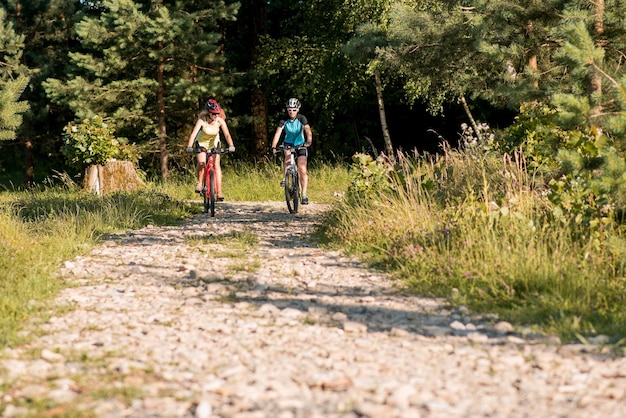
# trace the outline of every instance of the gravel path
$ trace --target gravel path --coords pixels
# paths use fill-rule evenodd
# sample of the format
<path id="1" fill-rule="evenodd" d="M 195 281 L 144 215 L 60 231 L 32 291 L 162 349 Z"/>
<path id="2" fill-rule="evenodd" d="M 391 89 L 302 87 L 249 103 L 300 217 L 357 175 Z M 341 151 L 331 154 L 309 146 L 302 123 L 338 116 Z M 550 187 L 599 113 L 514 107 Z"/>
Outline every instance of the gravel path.
<path id="1" fill-rule="evenodd" d="M 511 325 L 489 316 L 475 317 L 463 309 L 451 311 L 439 300 L 403 295 L 386 276 L 339 252 L 319 248 L 306 239 L 319 221 L 325 206 L 310 204 L 297 216 L 288 215 L 282 202 L 240 203 L 220 203 L 215 218 L 200 215 L 177 227 L 148 227 L 112 237 L 88 256 L 66 262 L 62 275 L 77 286 L 64 290 L 57 301 L 60 308 L 70 303 L 74 309 L 26 326 L 33 339 L 28 345 L 5 350 L 0 357 L 0 416 L 142 417 L 311 417 L 626 417 L 626 359 L 609 357 L 599 346 L 561 345 L 531 333 L 514 331 Z"/>

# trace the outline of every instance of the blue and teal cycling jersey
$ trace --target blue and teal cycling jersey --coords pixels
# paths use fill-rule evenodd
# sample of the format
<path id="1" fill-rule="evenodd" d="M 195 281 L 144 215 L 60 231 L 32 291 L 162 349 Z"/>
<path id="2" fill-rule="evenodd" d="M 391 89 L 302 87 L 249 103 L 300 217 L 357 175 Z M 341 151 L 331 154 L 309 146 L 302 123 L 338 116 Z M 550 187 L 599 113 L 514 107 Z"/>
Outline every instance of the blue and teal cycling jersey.
<path id="1" fill-rule="evenodd" d="M 304 135 L 304 131 L 303 127 L 309 123 L 307 119 L 303 114 L 298 114 L 294 120 L 289 119 L 285 120 L 284 119 L 279 122 L 279 127 L 283 127 L 285 134 L 284 143 L 292 145 L 297 146 L 304 144 L 305 140 Z"/>

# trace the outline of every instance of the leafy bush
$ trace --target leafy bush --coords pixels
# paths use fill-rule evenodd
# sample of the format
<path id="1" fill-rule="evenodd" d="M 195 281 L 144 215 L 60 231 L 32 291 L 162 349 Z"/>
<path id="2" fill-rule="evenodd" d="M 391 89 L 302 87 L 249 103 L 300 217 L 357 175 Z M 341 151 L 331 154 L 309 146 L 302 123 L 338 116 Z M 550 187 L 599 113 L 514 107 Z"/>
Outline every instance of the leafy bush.
<path id="1" fill-rule="evenodd" d="M 623 212 L 626 204 L 626 159 L 623 152 L 619 150 L 614 137 L 593 126 L 576 126 L 566 129 L 559 119 L 560 115 L 553 106 L 539 104 L 524 104 L 514 124 L 504 132 L 507 140 L 504 144 L 505 150 L 509 152 L 517 148 L 522 149 L 529 168 L 537 173 L 543 174 L 546 183 L 549 187 L 548 197 L 555 206 L 553 212 L 554 217 L 577 228 L 579 226 L 595 228 L 611 223 Z"/>
<path id="2" fill-rule="evenodd" d="M 511 154 L 522 148 L 529 168 L 540 173 L 551 175 L 558 170 L 558 163 L 554 158 L 561 144 L 566 142 L 567 133 L 560 128 L 555 119 L 556 110 L 548 105 L 535 103 L 521 103 L 520 112 L 513 124 L 504 130 L 501 151 Z"/>
<path id="3" fill-rule="evenodd" d="M 389 179 L 388 175 L 394 168 L 380 155 L 375 161 L 369 154 L 357 153 L 352 158 L 353 163 L 350 170 L 352 177 L 352 182 L 348 190 L 348 194 L 353 197 L 359 196 L 366 197 L 379 192 L 390 189 Z"/>
<path id="4" fill-rule="evenodd" d="M 134 162 L 137 162 L 139 158 L 138 152 L 134 144 L 130 145 L 125 138 L 116 138 L 113 133 L 114 131 L 114 125 L 107 123 L 101 116 L 96 116 L 92 118 L 83 120 L 80 124 L 70 123 L 66 126 L 62 137 L 64 144 L 62 152 L 66 158 L 68 164 L 74 168 L 81 169 L 93 164 L 103 165 L 113 159 L 117 159 Z"/>
<path id="5" fill-rule="evenodd" d="M 555 205 L 554 215 L 559 219 L 578 225 L 595 228 L 611 223 L 615 218 L 615 213 L 621 211 L 624 206 L 624 193 L 626 181 L 626 163 L 615 148 L 587 135 L 581 135 L 575 149 L 561 149 L 556 156 L 562 167 L 562 175 L 550 181 L 551 191 L 549 198 Z"/>

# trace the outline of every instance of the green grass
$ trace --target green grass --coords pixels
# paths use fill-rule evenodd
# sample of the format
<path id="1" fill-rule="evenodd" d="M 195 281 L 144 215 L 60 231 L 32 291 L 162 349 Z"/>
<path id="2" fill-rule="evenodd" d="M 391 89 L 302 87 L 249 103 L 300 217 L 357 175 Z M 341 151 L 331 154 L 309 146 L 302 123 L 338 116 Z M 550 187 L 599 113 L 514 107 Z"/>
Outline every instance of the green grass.
<path id="1" fill-rule="evenodd" d="M 618 225 L 606 226 L 590 231 L 552 220 L 550 204 L 541 192 L 541 183 L 527 175 L 520 164 L 502 158 L 452 152 L 437 160 L 406 158 L 393 170 L 381 176 L 381 182 L 371 181 L 372 170 L 363 168 L 363 178 L 370 180 L 371 190 L 360 182 L 360 191 L 351 191 L 344 202 L 335 209 L 323 235 L 332 242 L 364 257 L 374 265 L 394 273 L 410 292 L 449 298 L 451 304 L 470 306 L 475 312 L 498 313 L 500 318 L 558 335 L 566 342 L 598 334 L 609 334 L 615 344 L 626 337 L 626 237 L 624 228 Z"/>
<path id="2" fill-rule="evenodd" d="M 26 191 L 5 191 L 0 194 L 0 347 L 18 342 L 19 328 L 30 315 L 45 315 L 47 308 L 46 302 L 65 284 L 55 276 L 64 261 L 78 254 L 87 252 L 104 234 L 131 228 L 139 228 L 148 224 L 160 225 L 173 224 L 197 211 L 195 205 L 173 199 L 166 195 L 152 191 L 116 194 L 100 197 L 84 193 L 76 188 L 56 187 L 43 187 Z"/>
<path id="3" fill-rule="evenodd" d="M 265 160 L 258 163 L 251 163 L 226 160 L 222 162 L 223 182 L 223 193 L 227 201 L 284 201 L 284 189 L 279 185 L 282 178 L 282 166 L 277 158 L 276 161 Z M 322 203 L 331 203 L 337 201 L 337 197 L 345 191 L 350 182 L 348 167 L 341 164 L 319 163 L 311 161 L 308 167 L 309 182 L 308 189 L 308 195 L 311 202 Z M 199 200 L 198 195 L 194 192 L 195 180 L 195 174 L 191 169 L 184 173 L 172 176 L 165 182 L 156 182 L 155 187 L 165 194 L 181 199 Z"/>
<path id="4" fill-rule="evenodd" d="M 258 243 L 258 236 L 246 229 L 242 231 L 230 231 L 220 235 L 214 235 L 214 234 L 199 236 L 188 237 L 184 240 L 188 245 L 195 246 L 203 244 L 226 244 L 231 248 L 237 248 L 243 250 L 248 250 L 254 248 Z"/>

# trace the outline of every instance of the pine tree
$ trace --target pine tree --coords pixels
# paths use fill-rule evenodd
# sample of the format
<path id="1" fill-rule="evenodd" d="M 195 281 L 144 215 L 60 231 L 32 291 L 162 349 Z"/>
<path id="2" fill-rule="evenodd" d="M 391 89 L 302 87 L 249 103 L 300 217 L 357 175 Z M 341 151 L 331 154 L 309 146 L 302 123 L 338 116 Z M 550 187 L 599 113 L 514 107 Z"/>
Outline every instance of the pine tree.
<path id="1" fill-rule="evenodd" d="M 474 47 L 475 40 L 471 38 L 466 15 L 471 8 L 461 7 L 462 2 L 433 0 L 427 1 L 406 0 L 394 4 L 383 23 L 372 27 L 369 32 L 358 34 L 361 39 L 384 37 L 376 49 L 378 67 L 401 81 L 404 93 L 410 102 L 422 101 L 433 115 L 443 113 L 444 106 L 452 102 L 461 103 L 476 133 L 480 136 L 480 131 L 474 119 L 466 96 L 477 97 L 485 85 L 492 84 L 497 73 L 492 63 L 478 52 Z"/>
<path id="2" fill-rule="evenodd" d="M 268 103 L 264 83 L 265 75 L 254 70 L 259 58 L 262 40 L 267 36 L 268 24 L 268 18 L 267 14 L 268 0 L 242 0 L 236 21 L 224 22 L 224 50 L 227 68 L 242 75 L 233 80 L 239 85 L 244 86 L 232 101 L 231 106 L 234 116 L 231 120 L 236 120 L 241 128 L 247 118 L 238 116 L 250 114 L 250 140 L 248 149 L 256 159 L 263 159 L 267 153 L 268 141 Z M 238 144 L 238 154 L 245 149 Z"/>
<path id="3" fill-rule="evenodd" d="M 29 78 L 22 74 L 26 71 L 20 61 L 23 51 L 24 45 L 23 41 L 24 37 L 16 34 L 12 24 L 6 21 L 6 14 L 4 9 L 0 9 L 0 141 L 13 140 L 16 138 L 16 133 L 22 124 L 23 118 L 23 113 L 28 110 L 28 103 L 24 101 L 19 101 L 21 96 L 28 84 Z"/>
<path id="4" fill-rule="evenodd" d="M 210 2 L 209 6 L 192 1 L 147 0 L 143 1 L 121 0 L 103 0 L 101 15 L 94 17 L 87 17 L 77 24 L 76 29 L 84 52 L 72 52 L 69 57 L 76 68 L 67 80 L 50 79 L 44 84 L 52 101 L 72 109 L 78 119 L 88 118 L 97 115 L 113 118 L 120 129 L 119 134 L 135 139 L 144 144 L 147 151 L 143 155 L 150 155 L 156 148 L 159 152 L 159 167 L 162 177 L 168 176 L 168 132 L 184 131 L 191 121 L 190 117 L 203 99 L 209 96 L 226 97 L 234 93 L 226 83 L 220 44 L 219 21 L 226 19 L 234 19 L 238 5 L 227 6 L 223 1 Z"/>
<path id="5" fill-rule="evenodd" d="M 518 110 L 522 102 L 541 101 L 550 96 L 554 86 L 560 82 L 560 73 L 554 61 L 554 53 L 558 46 L 552 35 L 552 29 L 560 24 L 566 0 L 501 0 L 495 1 L 481 0 L 474 3 L 474 8 L 466 13 L 466 21 L 470 29 L 470 36 L 480 55 L 490 63 L 497 77 L 493 77 L 490 84 L 482 88 L 481 96 L 493 102 L 506 103 L 511 109 Z"/>
<path id="6" fill-rule="evenodd" d="M 29 110 L 24 113 L 23 123 L 18 130 L 17 136 L 19 148 L 11 152 L 11 163 L 16 168 L 25 168 L 26 183 L 32 185 L 35 181 L 35 164 L 42 173 L 52 167 L 59 169 L 62 162 L 60 151 L 60 130 L 67 120 L 65 111 L 59 107 L 51 106 L 40 84 L 46 78 L 67 73 L 67 50 L 75 46 L 70 35 L 74 21 L 81 16 L 82 0 L 58 0 L 36 1 L 15 0 L 1 1 L 14 28 L 24 42 L 23 51 L 19 58 L 20 69 L 18 73 L 28 76 L 30 81 L 22 96 L 30 105 Z"/>
<path id="7" fill-rule="evenodd" d="M 0 8 L 0 82 L 13 79 L 17 75 L 25 72 L 26 68 L 21 63 L 24 47 L 24 36 L 16 33 L 14 27 L 13 23 L 7 20 L 6 12 L 4 8 Z"/>
<path id="8" fill-rule="evenodd" d="M 15 80 L 6 81 L 0 89 L 0 141 L 9 140 L 14 140 L 16 137 L 16 131 L 21 126 L 23 119 L 23 113 L 28 110 L 29 106 L 27 102 L 19 100 L 28 83 L 28 78 L 24 76 L 20 76 Z"/>
<path id="9" fill-rule="evenodd" d="M 626 14 L 620 2 L 608 0 L 590 2 L 579 0 L 570 3 L 561 25 L 555 28 L 553 32 L 561 47 L 555 58 L 567 70 L 558 88 L 553 95 L 552 103 L 559 109 L 560 120 L 564 126 L 588 131 L 600 129 L 622 143 L 620 148 L 626 152 L 626 73 L 622 64 L 624 52 L 626 48 L 626 28 L 623 24 Z"/>

